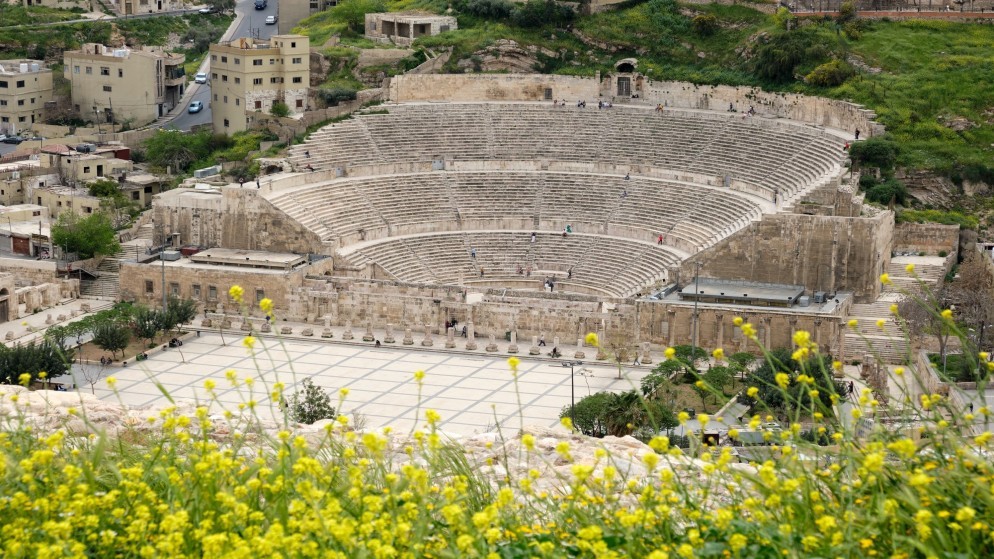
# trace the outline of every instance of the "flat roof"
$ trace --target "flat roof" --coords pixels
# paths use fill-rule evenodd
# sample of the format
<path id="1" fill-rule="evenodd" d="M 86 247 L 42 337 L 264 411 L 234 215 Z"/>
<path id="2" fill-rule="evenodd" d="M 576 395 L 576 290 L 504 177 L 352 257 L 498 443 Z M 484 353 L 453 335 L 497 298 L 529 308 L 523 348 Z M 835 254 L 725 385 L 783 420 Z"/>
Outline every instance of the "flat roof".
<path id="1" fill-rule="evenodd" d="M 211 248 L 189 256 L 190 260 L 195 263 L 214 265 L 234 266 L 288 270 L 292 269 L 307 262 L 307 257 L 291 253 L 283 253 L 217 248 Z"/>
<path id="2" fill-rule="evenodd" d="M 697 282 L 690 282 L 678 293 L 681 299 L 693 300 L 697 298 L 702 299 L 716 299 L 734 301 L 775 302 L 779 304 L 793 304 L 804 292 L 804 287 L 796 285 L 784 285 L 760 283 L 738 282 L 703 279 Z"/>

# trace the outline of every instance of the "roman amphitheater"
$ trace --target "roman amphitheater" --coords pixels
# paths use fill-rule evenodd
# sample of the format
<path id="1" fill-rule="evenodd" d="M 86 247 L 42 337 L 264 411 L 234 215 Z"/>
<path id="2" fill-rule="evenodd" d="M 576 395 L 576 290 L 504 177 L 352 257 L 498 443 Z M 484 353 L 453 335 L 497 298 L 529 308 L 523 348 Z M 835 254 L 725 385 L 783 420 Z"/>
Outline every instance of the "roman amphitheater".
<path id="1" fill-rule="evenodd" d="M 286 171 L 253 183 L 179 189 L 157 196 L 153 209 L 158 234 L 178 247 L 189 244 L 208 249 L 165 264 L 161 283 L 159 262 L 121 264 L 121 297 L 155 303 L 163 292 L 201 300 L 211 312 L 206 320 L 227 320 L 235 313 L 225 293 L 232 283 L 243 286 L 251 299 L 272 298 L 278 320 L 313 323 L 316 329 L 347 325 L 387 332 L 384 343 L 413 343 L 412 336 L 444 335 L 452 319 L 469 330 L 459 349 L 497 352 L 493 339 L 512 340 L 509 350 L 537 353 L 535 339 L 542 336 L 569 357 L 584 352 L 579 340 L 585 332 L 599 332 L 610 346 L 638 351 L 648 360 L 665 345 L 689 344 L 738 350 L 748 348 L 731 320 L 740 315 L 753 322 L 768 347 L 788 346 L 791 332 L 802 327 L 837 356 L 862 355 L 870 336 L 883 356 L 899 352 L 888 332 L 847 332 L 848 319 L 884 317 L 890 300 L 877 279 L 888 270 L 900 284 L 905 258 L 918 258 L 920 274 L 939 277 L 956 256 L 956 227 L 894 223 L 893 212 L 863 206 L 845 150 L 859 129 L 863 138 L 883 132 L 871 112 L 843 101 L 644 79 L 629 58 L 612 75 L 591 77 L 527 75 L 408 75 L 392 78 L 384 89 L 384 102 L 322 128 L 291 149 Z M 241 327 L 270 328 L 258 310 Z M 456 347 L 451 331 L 445 345 Z"/>

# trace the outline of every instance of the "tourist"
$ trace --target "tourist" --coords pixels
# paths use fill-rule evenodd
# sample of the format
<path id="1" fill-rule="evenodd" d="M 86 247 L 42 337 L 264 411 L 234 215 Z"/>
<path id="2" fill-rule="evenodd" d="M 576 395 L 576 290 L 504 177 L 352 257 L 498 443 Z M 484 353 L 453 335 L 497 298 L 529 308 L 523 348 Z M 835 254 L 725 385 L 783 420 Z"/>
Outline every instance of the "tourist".
<path id="1" fill-rule="evenodd" d="M 532 232 L 531 234 L 531 238 L 530 242 L 533 243 L 535 243 L 537 238 L 537 234 L 536 232 Z"/>
<path id="2" fill-rule="evenodd" d="M 855 140 L 859 140 L 860 132 L 859 128 L 858 130 L 857 128 L 855 131 Z"/>
<path id="3" fill-rule="evenodd" d="M 557 347 L 554 347 L 552 351 L 549 354 L 550 357 L 555 358 L 559 358 L 561 355 Z"/>
<path id="4" fill-rule="evenodd" d="M 636 352 L 634 360 L 632 364 L 634 366 L 641 366 L 640 358 L 637 352 Z"/>
<path id="5" fill-rule="evenodd" d="M 474 247 L 471 247 L 470 250 L 471 257 L 472 259 L 476 259 L 476 251 Z"/>
<path id="6" fill-rule="evenodd" d="M 479 271 L 480 275 L 480 277 L 484 277 L 485 275 L 485 271 L 483 267 L 481 266 Z"/>
<path id="7" fill-rule="evenodd" d="M 518 264 L 516 269 L 516 273 L 519 275 L 523 275 L 524 271 L 523 267 L 519 264 Z"/>
<path id="8" fill-rule="evenodd" d="M 567 224 L 566 227 L 566 231 L 571 234 L 573 233 L 573 229 L 571 224 Z"/>
<path id="9" fill-rule="evenodd" d="M 572 277 L 573 269 L 572 267 L 567 270 L 567 279 L 571 279 Z"/>
<path id="10" fill-rule="evenodd" d="M 630 173 L 626 173 L 624 180 L 630 180 Z"/>
<path id="11" fill-rule="evenodd" d="M 526 268 L 526 277 L 530 277 L 531 273 L 531 268 L 530 266 Z"/>
<path id="12" fill-rule="evenodd" d="M 464 338 L 467 338 L 468 336 L 468 328 L 465 324 L 462 328 L 461 332 L 461 336 Z"/>
<path id="13" fill-rule="evenodd" d="M 259 177 L 257 177 L 256 180 L 256 184 L 258 189 L 261 189 L 261 183 Z"/>
<path id="14" fill-rule="evenodd" d="M 663 245 L 664 237 L 661 233 L 658 237 L 657 241 L 657 245 Z"/>
<path id="15" fill-rule="evenodd" d="M 598 101 L 598 108 L 599 110 L 603 109 L 604 105 L 603 101 Z"/>
<path id="16" fill-rule="evenodd" d="M 623 199 L 626 199 L 628 196 L 627 189 L 624 189 L 621 195 L 622 200 Z"/>
<path id="17" fill-rule="evenodd" d="M 539 339 L 538 346 L 542 347 L 546 346 L 545 338 L 544 333 L 540 335 Z"/>
<path id="18" fill-rule="evenodd" d="M 310 172 L 314 172 L 316 170 L 309 164 L 304 168 Z"/>
<path id="19" fill-rule="evenodd" d="M 729 112 L 735 112 L 733 103 L 730 102 L 729 104 L 728 111 Z"/>
<path id="20" fill-rule="evenodd" d="M 567 238 L 568 233 L 566 228 L 564 226 L 564 228 L 562 232 L 562 236 L 563 238 Z"/>
<path id="21" fill-rule="evenodd" d="M 850 145 L 849 142 L 845 142 L 843 149 L 843 151 L 847 151 L 850 149 Z"/>
<path id="22" fill-rule="evenodd" d="M 306 158 L 310 158 L 310 154 L 309 150 L 305 150 L 305 156 Z"/>
<path id="23" fill-rule="evenodd" d="M 381 343 L 380 340 L 376 339 L 375 342 L 374 347 L 378 348 L 381 347 Z"/>

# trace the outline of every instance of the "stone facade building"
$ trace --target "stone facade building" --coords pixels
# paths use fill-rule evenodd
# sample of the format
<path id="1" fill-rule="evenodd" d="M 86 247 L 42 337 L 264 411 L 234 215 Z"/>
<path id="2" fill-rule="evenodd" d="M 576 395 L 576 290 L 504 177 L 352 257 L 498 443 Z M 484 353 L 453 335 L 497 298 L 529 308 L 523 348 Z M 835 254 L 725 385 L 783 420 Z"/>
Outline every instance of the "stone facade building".
<path id="1" fill-rule="evenodd" d="M 53 82 L 51 69 L 45 67 L 42 61 L 22 59 L 24 60 L 0 60 L 0 133 L 11 135 L 20 133 L 31 128 L 34 123 L 40 123 L 44 115 L 45 104 L 52 100 Z"/>
<path id="2" fill-rule="evenodd" d="M 211 66 L 211 104 L 213 125 L 216 132 L 229 134 L 248 129 L 251 116 L 254 112 L 270 113 L 275 102 L 284 102 L 292 114 L 298 114 L 306 111 L 310 78 L 309 59 L 309 38 L 299 35 L 276 35 L 267 41 L 243 38 L 210 46 Z"/>
<path id="3" fill-rule="evenodd" d="M 144 47 L 140 49 L 114 48 L 88 42 L 82 49 L 64 52 L 64 75 L 71 83 L 73 108 L 81 118 L 113 126 L 129 119 L 136 125 L 142 125 L 152 121 L 173 109 L 181 99 L 187 80 L 183 66 L 185 56 L 166 52 L 160 47 Z"/>
<path id="4" fill-rule="evenodd" d="M 400 45 L 409 46 L 418 38 L 424 36 L 431 36 L 451 30 L 457 29 L 457 21 L 455 17 L 430 14 L 406 13 L 367 13 L 365 17 L 365 37 L 383 42 L 390 42 Z"/>
<path id="5" fill-rule="evenodd" d="M 280 0 L 277 7 L 278 19 L 278 32 L 281 34 L 290 34 L 293 28 L 303 19 L 317 13 L 330 9 L 338 4 L 338 0 Z"/>

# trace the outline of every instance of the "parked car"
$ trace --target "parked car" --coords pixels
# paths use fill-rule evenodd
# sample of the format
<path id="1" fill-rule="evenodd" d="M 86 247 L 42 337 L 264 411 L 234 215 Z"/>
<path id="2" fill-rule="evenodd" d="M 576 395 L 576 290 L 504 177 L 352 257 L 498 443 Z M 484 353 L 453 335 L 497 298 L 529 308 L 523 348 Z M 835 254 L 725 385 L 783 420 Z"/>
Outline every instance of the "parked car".
<path id="1" fill-rule="evenodd" d="M 255 1 L 254 5 L 256 10 L 262 10 L 266 8 L 268 4 L 266 0 L 255 0 Z"/>
<path id="2" fill-rule="evenodd" d="M 201 8 L 197 11 L 201 14 L 211 14 L 215 12 L 215 11 L 214 7 L 210 6 L 206 6 L 206 7 Z"/>
<path id="3" fill-rule="evenodd" d="M 188 112 L 191 113 L 199 113 L 203 108 L 203 103 L 200 101 L 194 101 L 189 105 Z"/>
<path id="4" fill-rule="evenodd" d="M 278 17 L 274 15 L 271 15 L 266 17 L 265 22 L 266 25 L 273 25 L 277 23 L 278 19 Z"/>
<path id="5" fill-rule="evenodd" d="M 2 143 L 7 137 L 6 135 L 2 134 L 0 134 L 0 143 Z"/>
<path id="6" fill-rule="evenodd" d="M 206 84 L 208 80 L 208 76 L 207 73 L 202 72 L 200 73 L 195 74 L 195 77 L 194 82 L 198 84 Z"/>
<path id="7" fill-rule="evenodd" d="M 10 136 L 3 139 L 2 142 L 6 144 L 15 144 L 13 145 L 19 144 L 24 141 L 23 140 L 23 139 L 17 136 Z"/>

